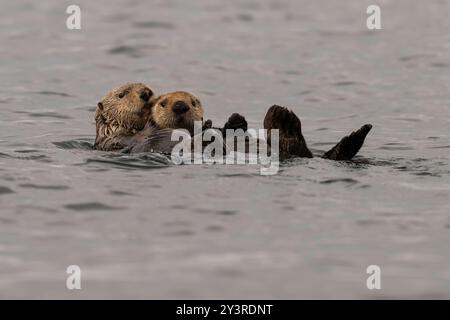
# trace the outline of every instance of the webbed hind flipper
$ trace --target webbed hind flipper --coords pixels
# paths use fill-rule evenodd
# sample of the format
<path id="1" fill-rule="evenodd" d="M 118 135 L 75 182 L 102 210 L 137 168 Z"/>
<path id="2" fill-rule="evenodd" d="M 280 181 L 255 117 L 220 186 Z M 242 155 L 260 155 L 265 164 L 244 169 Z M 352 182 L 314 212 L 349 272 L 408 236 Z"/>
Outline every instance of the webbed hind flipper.
<path id="1" fill-rule="evenodd" d="M 367 135 L 372 128 L 372 124 L 366 124 L 359 129 L 353 132 L 349 135 L 341 139 L 341 141 L 323 155 L 322 158 L 333 160 L 351 160 L 358 152 L 362 146 Z"/>
<path id="2" fill-rule="evenodd" d="M 271 135 L 270 131 L 273 129 L 279 129 L 279 153 L 280 159 L 285 159 L 295 157 L 305 157 L 312 158 L 313 156 L 308 148 L 302 133 L 300 119 L 291 111 L 284 107 L 273 105 L 267 112 L 264 121 L 264 128 L 267 129 L 267 143 L 271 145 Z"/>

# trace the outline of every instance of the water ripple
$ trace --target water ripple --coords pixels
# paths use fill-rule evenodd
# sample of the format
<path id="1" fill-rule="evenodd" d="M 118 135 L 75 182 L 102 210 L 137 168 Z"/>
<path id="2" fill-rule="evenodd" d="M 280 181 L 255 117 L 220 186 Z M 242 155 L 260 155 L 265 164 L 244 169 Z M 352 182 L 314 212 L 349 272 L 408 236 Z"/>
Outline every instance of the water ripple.
<path id="1" fill-rule="evenodd" d="M 153 169 L 164 168 L 169 166 L 173 164 L 167 156 L 160 154 L 155 153 L 137 154 L 121 154 L 113 153 L 98 157 L 94 157 L 86 159 L 85 164 L 94 163 L 110 164 L 119 167 L 131 169 Z"/>
<path id="2" fill-rule="evenodd" d="M 164 29 L 171 30 L 176 28 L 175 25 L 169 22 L 157 21 L 140 21 L 138 22 L 134 22 L 133 25 L 134 26 L 137 28 L 141 28 L 158 29 Z"/>
<path id="3" fill-rule="evenodd" d="M 40 185 L 29 183 L 27 184 L 19 184 L 19 187 L 26 188 L 38 189 L 49 190 L 59 190 L 61 191 L 70 189 L 70 187 L 69 186 L 61 185 Z"/>
<path id="4" fill-rule="evenodd" d="M 75 139 L 73 140 L 63 141 L 57 142 L 53 142 L 54 145 L 61 149 L 65 149 L 70 150 L 70 149 L 89 150 L 93 150 L 94 148 L 93 144 L 93 140 L 89 139 L 90 140 L 84 139 Z"/>
<path id="5" fill-rule="evenodd" d="M 0 195 L 7 194 L 15 193 L 14 191 L 7 187 L 0 186 Z"/>
<path id="6" fill-rule="evenodd" d="M 88 202 L 86 203 L 77 203 L 64 205 L 64 207 L 70 210 L 77 211 L 90 211 L 109 210 L 116 210 L 125 209 L 122 207 L 116 207 L 97 202 Z"/>

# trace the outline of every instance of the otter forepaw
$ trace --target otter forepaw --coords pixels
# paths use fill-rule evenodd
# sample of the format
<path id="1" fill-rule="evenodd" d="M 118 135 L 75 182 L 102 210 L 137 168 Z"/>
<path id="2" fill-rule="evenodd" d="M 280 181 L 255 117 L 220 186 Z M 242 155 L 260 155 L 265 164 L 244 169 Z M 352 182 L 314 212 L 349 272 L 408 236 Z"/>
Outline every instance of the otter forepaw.
<path id="1" fill-rule="evenodd" d="M 212 127 L 212 120 L 209 119 L 207 120 L 203 123 L 202 130 L 203 131 L 208 130 L 206 129 L 211 129 Z"/>
<path id="2" fill-rule="evenodd" d="M 224 126 L 223 131 L 225 133 L 227 129 L 231 129 L 235 130 L 242 129 L 244 132 L 247 131 L 248 127 L 247 121 L 246 121 L 245 117 L 237 113 L 233 113 L 228 119 Z"/>

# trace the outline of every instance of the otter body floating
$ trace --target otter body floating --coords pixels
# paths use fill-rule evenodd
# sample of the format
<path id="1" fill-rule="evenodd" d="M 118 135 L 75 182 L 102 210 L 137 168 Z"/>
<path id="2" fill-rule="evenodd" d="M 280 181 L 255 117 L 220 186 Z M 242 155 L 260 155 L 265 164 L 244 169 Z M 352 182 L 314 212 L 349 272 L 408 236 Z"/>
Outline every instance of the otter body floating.
<path id="1" fill-rule="evenodd" d="M 194 122 L 199 121 L 203 122 L 203 130 L 210 129 L 218 129 L 225 138 L 227 129 L 247 131 L 247 122 L 244 117 L 236 113 L 231 115 L 223 128 L 213 128 L 211 120 L 203 121 L 204 110 L 200 101 L 191 93 L 179 91 L 164 94 L 156 98 L 152 89 L 141 83 L 132 83 L 114 89 L 110 92 L 98 103 L 95 117 L 97 134 L 95 142 L 95 149 L 105 151 L 120 150 L 124 152 L 153 152 L 170 153 L 172 149 L 179 141 L 171 141 L 173 129 L 186 129 L 192 136 L 194 132 Z M 274 105 L 268 109 L 264 121 L 264 127 L 267 131 L 267 144 L 271 145 L 271 130 L 279 129 L 279 156 L 281 160 L 296 157 L 313 158 L 312 153 L 308 148 L 302 132 L 300 119 L 291 111 L 284 107 Z M 332 160 L 350 160 L 355 156 L 362 146 L 367 135 L 372 127 L 369 123 L 344 138 L 321 157 Z"/>

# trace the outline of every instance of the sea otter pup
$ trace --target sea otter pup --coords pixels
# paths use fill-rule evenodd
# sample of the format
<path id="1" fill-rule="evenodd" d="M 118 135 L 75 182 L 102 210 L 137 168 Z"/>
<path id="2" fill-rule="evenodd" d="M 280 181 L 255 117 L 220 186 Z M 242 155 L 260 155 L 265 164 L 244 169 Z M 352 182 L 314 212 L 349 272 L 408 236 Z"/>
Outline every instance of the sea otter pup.
<path id="1" fill-rule="evenodd" d="M 95 116 L 96 128 L 96 136 L 94 149 L 106 151 L 119 150 L 127 146 L 132 142 L 134 135 L 145 127 L 149 120 L 151 113 L 151 108 L 155 99 L 153 90 L 149 87 L 141 83 L 129 83 L 116 88 L 111 91 L 98 103 Z"/>
<path id="2" fill-rule="evenodd" d="M 194 122 L 203 122 L 202 131 L 209 129 L 213 129 L 219 131 L 224 136 L 227 129 L 240 129 L 247 130 L 247 123 L 244 117 L 234 113 L 225 124 L 223 128 L 212 127 L 212 123 L 210 119 L 203 123 L 204 109 L 199 99 L 189 92 L 181 91 L 176 91 L 164 94 L 156 98 L 152 106 L 152 110 L 147 127 L 137 134 L 134 140 L 134 145 L 126 150 L 134 153 L 151 151 L 156 152 L 170 153 L 172 147 L 176 145 L 179 141 L 171 141 L 171 135 L 174 129 L 186 129 L 192 137 L 194 134 Z M 209 142 L 203 142 L 203 146 L 209 145 Z M 226 147 L 224 144 L 224 150 L 226 153 Z"/>

